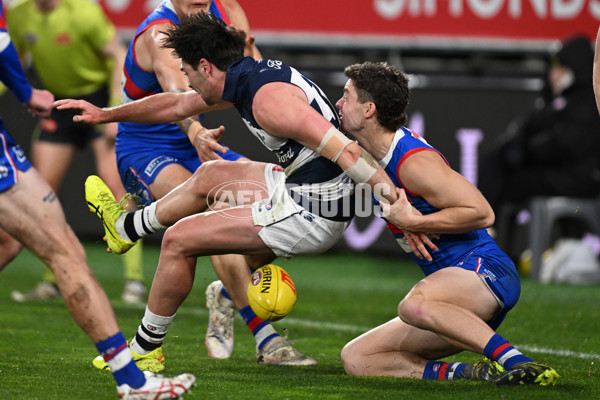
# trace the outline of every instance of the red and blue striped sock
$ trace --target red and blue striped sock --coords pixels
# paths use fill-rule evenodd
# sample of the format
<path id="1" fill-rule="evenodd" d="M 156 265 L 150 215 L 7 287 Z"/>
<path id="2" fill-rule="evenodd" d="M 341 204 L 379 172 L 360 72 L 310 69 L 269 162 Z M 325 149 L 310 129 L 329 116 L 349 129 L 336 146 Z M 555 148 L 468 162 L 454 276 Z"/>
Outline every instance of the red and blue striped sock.
<path id="1" fill-rule="evenodd" d="M 427 362 L 422 379 L 434 379 L 443 380 L 462 379 L 464 376 L 463 372 L 468 364 L 462 363 L 451 363 L 439 361 L 434 361 L 432 360 Z"/>
<path id="2" fill-rule="evenodd" d="M 506 369 L 509 369 L 516 364 L 523 362 L 530 362 L 534 361 L 517 350 L 506 340 L 496 333 L 484 348 L 484 355 L 491 360 L 497 362 Z"/>
<path id="3" fill-rule="evenodd" d="M 138 388 L 144 385 L 146 379 L 142 372 L 135 363 L 124 336 L 120 331 L 114 335 L 95 344 L 99 352 L 107 363 L 116 381 L 118 386 L 125 383 L 134 388 Z"/>
<path id="4" fill-rule="evenodd" d="M 248 327 L 254 336 L 256 340 L 258 350 L 262 349 L 266 344 L 274 338 L 280 336 L 275 330 L 269 322 L 264 320 L 257 316 L 249 305 L 239 310 L 239 312 Z"/>

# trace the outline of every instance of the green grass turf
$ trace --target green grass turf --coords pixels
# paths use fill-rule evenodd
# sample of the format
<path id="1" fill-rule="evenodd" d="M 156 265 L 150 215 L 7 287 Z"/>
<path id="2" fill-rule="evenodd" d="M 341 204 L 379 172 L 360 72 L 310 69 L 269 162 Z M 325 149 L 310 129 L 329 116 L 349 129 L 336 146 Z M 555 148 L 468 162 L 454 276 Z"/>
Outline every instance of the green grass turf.
<path id="1" fill-rule="evenodd" d="M 520 302 L 498 331 L 532 358 L 555 367 L 562 377 L 556 387 L 502 387 L 480 382 L 452 381 L 443 382 L 385 378 L 359 378 L 345 375 L 339 355 L 344 344 L 366 330 L 395 316 L 397 303 L 422 276 L 420 270 L 406 257 L 377 257 L 355 253 L 344 253 L 275 261 L 292 275 L 298 291 L 298 300 L 290 315 L 273 325 L 280 331 L 287 329 L 297 348 L 320 361 L 316 367 L 284 367 L 257 365 L 254 361 L 254 341 L 240 318 L 236 317 L 236 344 L 231 360 L 215 360 L 208 358 L 203 344 L 208 315 L 204 305 L 204 288 L 216 277 L 207 259 L 199 259 L 195 288 L 178 313 L 163 346 L 167 362 L 166 376 L 189 371 L 197 376 L 198 384 L 185 399 L 489 399 L 600 399 L 600 334 L 600 286 L 545 285 L 525 280 Z M 90 361 L 97 355 L 94 346 L 72 321 L 61 300 L 17 304 L 10 299 L 11 290 L 29 290 L 41 278 L 41 269 L 37 260 L 25 251 L 0 274 L 0 399 L 117 399 L 115 387 L 111 374 L 93 369 Z M 142 316 L 144 307 L 125 304 L 120 299 L 123 282 L 120 257 L 104 253 L 102 244 L 86 243 L 86 248 L 91 265 L 112 301 L 122 329 L 127 338 L 133 335 Z M 145 278 L 150 284 L 158 259 L 158 247 L 144 246 Z M 479 357 L 469 352 L 450 358 L 459 361 L 476 361 Z"/>

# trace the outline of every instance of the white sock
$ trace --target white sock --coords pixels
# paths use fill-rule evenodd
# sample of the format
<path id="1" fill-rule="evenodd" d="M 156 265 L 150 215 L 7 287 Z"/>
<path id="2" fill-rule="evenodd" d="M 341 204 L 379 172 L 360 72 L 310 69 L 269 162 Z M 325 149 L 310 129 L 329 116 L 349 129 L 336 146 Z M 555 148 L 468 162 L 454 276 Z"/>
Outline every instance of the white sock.
<path id="1" fill-rule="evenodd" d="M 268 338 L 272 338 L 272 336 L 279 336 L 271 324 L 267 324 L 262 328 L 255 334 L 256 346 L 257 350 L 263 347 L 264 346 L 263 341 Z"/>
<path id="2" fill-rule="evenodd" d="M 138 210 L 132 213 L 123 213 L 116 221 L 116 228 L 117 232 L 123 239 L 134 242 L 147 235 L 167 228 L 159 223 L 156 217 L 156 211 L 157 203 L 155 202 L 140 210 Z"/>
<path id="3" fill-rule="evenodd" d="M 153 313 L 146 306 L 146 311 L 135 337 L 131 342 L 129 346 L 135 353 L 142 355 L 146 354 L 161 346 L 165 336 L 176 314 L 166 317 L 160 316 Z"/>

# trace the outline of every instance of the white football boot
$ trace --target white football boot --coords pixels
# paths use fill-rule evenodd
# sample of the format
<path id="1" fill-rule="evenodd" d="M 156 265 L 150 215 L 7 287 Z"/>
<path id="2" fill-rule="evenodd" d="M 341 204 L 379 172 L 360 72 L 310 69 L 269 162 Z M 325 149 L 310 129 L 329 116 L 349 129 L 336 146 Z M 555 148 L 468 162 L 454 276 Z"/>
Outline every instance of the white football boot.
<path id="1" fill-rule="evenodd" d="M 234 325 L 235 307 L 232 301 L 222 296 L 221 291 L 223 285 L 221 281 L 217 280 L 208 285 L 206 292 L 206 306 L 209 310 L 209 322 L 205 339 L 205 345 L 207 349 L 209 357 L 221 359 L 229 358 L 232 352 L 234 343 Z"/>
<path id="2" fill-rule="evenodd" d="M 196 377 L 190 373 L 182 374 L 172 378 L 166 378 L 161 375 L 154 374 L 148 371 L 143 371 L 147 381 L 141 388 L 133 388 L 126 384 L 118 385 L 117 390 L 120 400 L 153 400 L 176 399 L 181 398 L 183 394 L 189 391 L 191 387 L 195 385 L 196 381 Z"/>
<path id="3" fill-rule="evenodd" d="M 261 363 L 275 365 L 290 365 L 303 366 L 316 365 L 317 361 L 303 354 L 294 348 L 291 343 L 281 336 L 278 336 L 269 341 L 262 349 L 257 351 L 256 359 L 257 363 Z"/>

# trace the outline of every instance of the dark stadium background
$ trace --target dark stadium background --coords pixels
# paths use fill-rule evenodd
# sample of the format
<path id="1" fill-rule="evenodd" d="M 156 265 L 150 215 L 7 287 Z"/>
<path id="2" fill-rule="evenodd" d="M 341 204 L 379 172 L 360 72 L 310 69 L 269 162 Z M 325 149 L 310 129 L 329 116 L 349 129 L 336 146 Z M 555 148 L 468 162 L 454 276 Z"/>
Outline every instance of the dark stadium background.
<path id="1" fill-rule="evenodd" d="M 453 168 L 477 183 L 477 157 L 486 151 L 512 120 L 528 110 L 545 82 L 545 61 L 557 41 L 575 33 L 584 33 L 594 39 L 599 17 L 594 17 L 591 5 L 582 7 L 578 14 L 559 15 L 563 10 L 549 8 L 544 19 L 535 13 L 528 1 L 521 1 L 522 12 L 519 18 L 509 15 L 507 5 L 500 8 L 494 18 L 482 18 L 464 2 L 462 14 L 458 17 L 448 15 L 447 2 L 438 2 L 434 13 L 426 7 L 427 1 L 363 0 L 318 2 L 313 15 L 292 17 L 287 15 L 311 6 L 306 2 L 273 0 L 261 2 L 238 0 L 247 13 L 259 47 L 265 58 L 279 59 L 295 67 L 307 75 L 325 91 L 333 103 L 338 100 L 345 82 L 343 68 L 352 63 L 366 61 L 385 61 L 398 66 L 412 76 L 412 95 L 408 110 L 409 126 L 445 155 Z M 69 222 L 82 239 L 99 239 L 102 235 L 100 224 L 87 210 L 83 193 L 83 181 L 94 171 L 91 150 L 78 153 L 59 194 Z M 255 160 L 273 161 L 272 157 L 246 129 L 234 109 L 205 115 L 205 126 L 215 127 L 223 123 L 227 130 L 222 142 Z M 401 253 L 388 231 L 377 228 L 370 234 L 364 233 L 372 222 L 372 218 L 359 218 L 337 248 L 349 247 L 381 253 Z M 5 124 L 28 154 L 31 134 L 35 122 L 15 100 L 12 94 L 4 93 L 0 98 L 0 108 Z M 127 42 L 138 23 L 137 15 L 146 15 L 151 2 L 114 0 L 101 2 L 117 25 L 123 41 Z M 393 17 L 381 18 L 381 8 L 387 4 L 395 13 Z M 470 137 L 469 146 L 462 145 L 457 135 L 461 131 Z M 398 10 L 399 4 L 413 4 L 412 15 L 408 9 Z M 322 14 L 328 14 L 332 24 L 324 24 Z M 279 26 L 283 22 L 294 25 L 288 30 Z M 342 6 L 346 16 L 340 15 Z M 339 9 L 338 16 L 331 14 Z"/>

